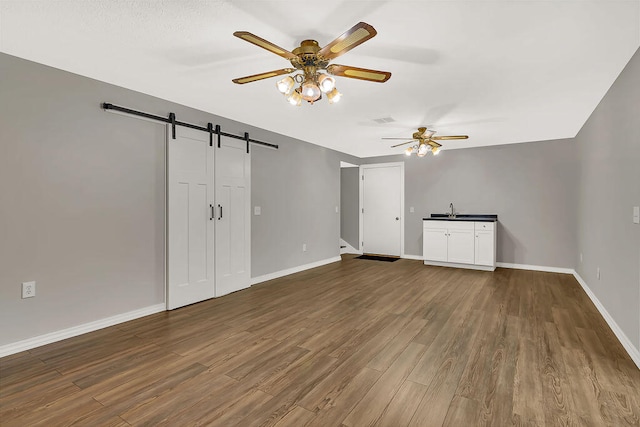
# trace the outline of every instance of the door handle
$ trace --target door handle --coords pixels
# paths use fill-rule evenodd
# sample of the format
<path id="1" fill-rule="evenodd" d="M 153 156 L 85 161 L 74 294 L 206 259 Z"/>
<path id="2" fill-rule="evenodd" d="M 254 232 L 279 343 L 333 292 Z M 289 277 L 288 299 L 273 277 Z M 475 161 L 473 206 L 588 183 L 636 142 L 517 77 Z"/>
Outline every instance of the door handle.
<path id="1" fill-rule="evenodd" d="M 219 216 L 218 220 L 221 220 L 223 216 L 223 210 L 221 205 L 219 204 L 218 203 L 219 212 Z"/>
<path id="2" fill-rule="evenodd" d="M 213 220 L 215 215 L 214 208 L 214 207 L 211 203 L 210 206 L 210 220 Z"/>

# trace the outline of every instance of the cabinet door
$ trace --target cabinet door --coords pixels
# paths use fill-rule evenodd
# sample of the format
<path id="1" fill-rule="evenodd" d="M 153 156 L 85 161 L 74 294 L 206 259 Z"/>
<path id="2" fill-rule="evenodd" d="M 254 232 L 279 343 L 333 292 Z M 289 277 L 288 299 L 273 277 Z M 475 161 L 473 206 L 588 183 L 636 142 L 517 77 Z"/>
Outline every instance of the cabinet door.
<path id="1" fill-rule="evenodd" d="M 494 233 L 492 230 L 479 230 L 475 232 L 475 264 L 480 265 L 495 266 Z"/>
<path id="2" fill-rule="evenodd" d="M 447 229 L 440 227 L 423 228 L 423 258 L 426 260 L 447 262 Z"/>
<path id="3" fill-rule="evenodd" d="M 448 229 L 448 240 L 447 261 L 455 263 L 474 264 L 474 229 Z"/>

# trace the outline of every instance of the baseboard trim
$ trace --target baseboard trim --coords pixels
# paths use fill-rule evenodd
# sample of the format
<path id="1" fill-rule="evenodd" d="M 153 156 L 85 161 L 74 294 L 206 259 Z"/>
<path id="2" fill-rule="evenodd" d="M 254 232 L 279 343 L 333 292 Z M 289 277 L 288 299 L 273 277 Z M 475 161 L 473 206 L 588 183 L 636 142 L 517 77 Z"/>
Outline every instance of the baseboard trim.
<path id="1" fill-rule="evenodd" d="M 355 248 L 347 242 L 342 239 L 339 241 L 341 242 L 341 246 L 345 246 L 346 247 L 342 248 L 341 247 L 340 254 L 348 253 L 346 254 L 362 254 L 362 252 Z"/>
<path id="2" fill-rule="evenodd" d="M 496 267 L 514 269 L 518 269 L 527 270 L 548 272 L 569 274 L 573 274 L 574 270 L 570 268 L 543 266 L 534 265 L 518 264 L 510 263 L 496 262 Z"/>
<path id="3" fill-rule="evenodd" d="M 424 260 L 422 256 L 416 255 L 405 254 L 401 257 L 405 259 L 418 260 L 422 261 Z"/>
<path id="4" fill-rule="evenodd" d="M 615 321 L 587 284 L 575 270 L 572 274 L 596 307 L 616 336 L 635 364 L 640 370 L 640 350 L 635 347 L 630 340 Z"/>
<path id="5" fill-rule="evenodd" d="M 6 356 L 28 350 L 48 344 L 91 332 L 108 327 L 153 314 L 166 310 L 166 305 L 162 303 L 136 310 L 87 323 L 20 341 L 0 346 L 0 357 Z"/>
<path id="6" fill-rule="evenodd" d="M 472 264 L 468 264 L 447 262 L 443 262 L 427 260 L 425 260 L 422 262 L 426 265 L 431 266 L 446 267 L 468 269 L 474 270 L 489 271 L 495 271 L 495 266 L 489 266 Z"/>
<path id="7" fill-rule="evenodd" d="M 335 262 L 341 261 L 341 257 L 339 256 L 334 257 L 318 261 L 279 271 L 255 277 L 251 279 L 251 285 L 253 285 L 289 275 L 299 272 L 314 268 Z"/>

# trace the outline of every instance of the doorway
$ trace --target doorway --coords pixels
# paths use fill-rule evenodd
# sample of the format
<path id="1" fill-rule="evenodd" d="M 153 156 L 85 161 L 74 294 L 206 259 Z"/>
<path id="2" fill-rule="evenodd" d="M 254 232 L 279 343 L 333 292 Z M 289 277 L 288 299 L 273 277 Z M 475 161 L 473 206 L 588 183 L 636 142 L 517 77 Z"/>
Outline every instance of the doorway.
<path id="1" fill-rule="evenodd" d="M 404 255 L 404 162 L 364 165 L 360 166 L 360 245 L 363 253 L 383 255 L 400 257 Z"/>
<path id="2" fill-rule="evenodd" d="M 360 219 L 359 210 L 360 173 L 358 165 L 342 161 L 340 161 L 340 246 L 340 253 L 349 253 L 356 254 L 360 253 L 359 235 L 360 231 L 359 223 Z"/>

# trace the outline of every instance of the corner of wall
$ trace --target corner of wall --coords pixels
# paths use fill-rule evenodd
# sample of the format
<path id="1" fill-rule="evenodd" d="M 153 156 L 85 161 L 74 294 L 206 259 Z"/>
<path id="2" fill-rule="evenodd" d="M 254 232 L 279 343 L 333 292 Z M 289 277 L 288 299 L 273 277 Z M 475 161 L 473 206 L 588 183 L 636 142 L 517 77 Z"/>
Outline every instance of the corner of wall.
<path id="1" fill-rule="evenodd" d="M 579 274 L 574 270 L 573 275 L 596 307 L 616 336 L 637 367 L 640 369 L 640 349 L 636 348 L 631 341 L 609 313 Z"/>

